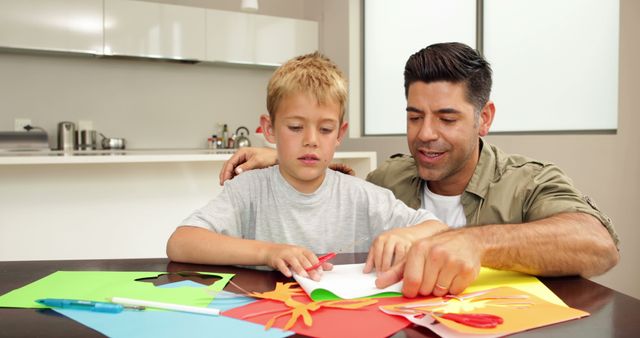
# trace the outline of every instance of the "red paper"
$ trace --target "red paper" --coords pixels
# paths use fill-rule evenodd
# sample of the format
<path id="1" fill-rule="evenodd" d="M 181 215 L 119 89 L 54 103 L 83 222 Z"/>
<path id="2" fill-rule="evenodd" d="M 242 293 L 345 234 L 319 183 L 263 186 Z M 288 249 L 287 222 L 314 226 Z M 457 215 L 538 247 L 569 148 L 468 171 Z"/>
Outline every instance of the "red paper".
<path id="1" fill-rule="evenodd" d="M 380 306 L 416 300 L 400 297 L 382 298 L 375 304 L 359 309 L 350 309 L 321 308 L 310 313 L 313 319 L 313 324 L 308 328 L 300 318 L 290 330 L 300 334 L 315 337 L 386 337 L 408 326 L 410 322 L 403 317 L 387 315 L 380 310 Z M 291 309 L 281 302 L 264 299 L 250 304 L 223 312 L 222 315 L 239 319 L 246 315 L 258 313 L 265 311 L 278 310 L 286 311 Z M 280 312 L 271 312 L 259 316 L 243 319 L 263 325 L 272 317 Z M 282 329 L 291 316 L 284 316 L 277 320 L 274 326 Z M 297 301 L 307 303 L 312 301 L 307 295 L 292 297 Z"/>

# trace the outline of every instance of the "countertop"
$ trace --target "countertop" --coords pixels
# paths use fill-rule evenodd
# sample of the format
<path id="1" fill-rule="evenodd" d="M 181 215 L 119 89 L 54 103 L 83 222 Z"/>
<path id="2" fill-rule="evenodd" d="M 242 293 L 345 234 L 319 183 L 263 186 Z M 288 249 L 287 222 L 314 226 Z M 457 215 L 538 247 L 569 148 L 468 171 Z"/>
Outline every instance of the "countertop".
<path id="1" fill-rule="evenodd" d="M 0 165 L 49 164 L 113 163 L 171 162 L 225 161 L 229 159 L 236 149 L 132 149 L 130 150 L 96 150 L 67 152 L 63 151 L 10 151 L 0 152 Z M 357 158 L 370 159 L 374 164 L 376 159 L 376 152 L 336 152 L 334 158 L 337 159 L 352 159 Z"/>

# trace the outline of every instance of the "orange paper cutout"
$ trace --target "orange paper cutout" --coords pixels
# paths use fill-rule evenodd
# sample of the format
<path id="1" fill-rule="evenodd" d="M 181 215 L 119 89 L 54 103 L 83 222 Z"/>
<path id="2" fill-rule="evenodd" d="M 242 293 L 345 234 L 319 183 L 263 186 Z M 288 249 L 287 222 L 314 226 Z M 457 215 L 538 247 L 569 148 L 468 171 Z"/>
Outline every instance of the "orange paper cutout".
<path id="1" fill-rule="evenodd" d="M 283 328 L 287 330 L 294 326 L 298 318 L 302 317 L 305 325 L 310 326 L 314 323 L 310 313 L 324 307 L 329 308 L 352 309 L 357 309 L 374 304 L 378 301 L 374 299 L 364 299 L 336 300 L 312 302 L 304 303 L 293 299 L 294 296 L 299 296 L 305 293 L 299 287 L 293 288 L 298 283 L 282 283 L 278 282 L 275 289 L 271 291 L 261 293 L 253 292 L 247 295 L 257 298 L 268 299 L 283 302 L 291 310 L 286 310 L 272 317 L 265 325 L 265 330 L 270 329 L 278 318 L 291 314 L 291 317 Z M 262 312 L 251 315 L 244 316 L 247 318 L 257 315 L 266 314 Z"/>

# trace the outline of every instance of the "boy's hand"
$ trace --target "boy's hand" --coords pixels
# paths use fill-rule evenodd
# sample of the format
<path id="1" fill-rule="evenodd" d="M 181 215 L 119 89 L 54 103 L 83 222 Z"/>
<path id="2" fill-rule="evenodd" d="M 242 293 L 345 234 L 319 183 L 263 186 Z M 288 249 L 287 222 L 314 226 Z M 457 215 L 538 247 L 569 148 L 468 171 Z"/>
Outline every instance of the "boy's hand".
<path id="1" fill-rule="evenodd" d="M 266 255 L 266 264 L 273 268 L 278 270 L 287 277 L 292 277 L 292 272 L 319 282 L 322 270 L 332 270 L 332 263 L 324 263 L 319 268 L 308 271 L 304 270 L 319 262 L 316 255 L 307 249 L 302 247 L 285 244 L 276 244 L 267 250 Z"/>
<path id="2" fill-rule="evenodd" d="M 393 264 L 401 261 L 409 250 L 412 243 L 415 239 L 406 228 L 397 228 L 385 232 L 378 236 L 373 242 L 369 251 L 363 272 L 364 273 L 370 273 L 374 268 L 378 274 L 388 270 Z"/>

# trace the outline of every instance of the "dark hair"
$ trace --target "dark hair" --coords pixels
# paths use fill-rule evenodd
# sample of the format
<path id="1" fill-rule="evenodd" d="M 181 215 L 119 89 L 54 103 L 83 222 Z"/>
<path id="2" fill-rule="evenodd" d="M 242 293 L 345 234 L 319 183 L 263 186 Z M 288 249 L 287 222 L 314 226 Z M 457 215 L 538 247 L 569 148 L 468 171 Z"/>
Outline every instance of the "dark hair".
<path id="1" fill-rule="evenodd" d="M 419 81 L 427 83 L 439 81 L 446 81 L 456 83 L 465 82 L 467 89 L 467 98 L 476 109 L 478 113 L 489 100 L 492 83 L 490 65 L 477 51 L 464 44 L 456 42 L 432 44 L 412 55 L 406 62 L 404 73 L 405 98 L 408 94 L 409 86 L 413 83 Z"/>

